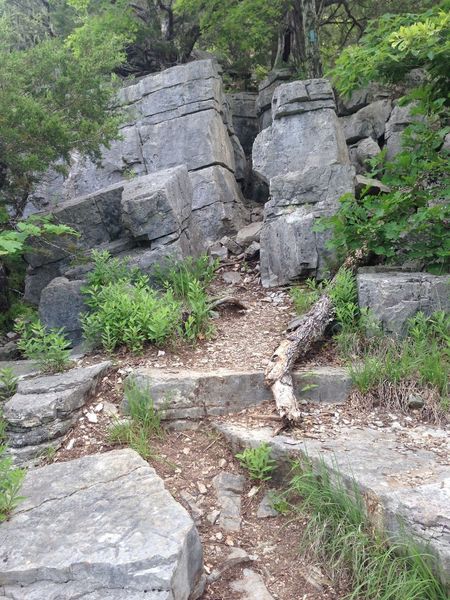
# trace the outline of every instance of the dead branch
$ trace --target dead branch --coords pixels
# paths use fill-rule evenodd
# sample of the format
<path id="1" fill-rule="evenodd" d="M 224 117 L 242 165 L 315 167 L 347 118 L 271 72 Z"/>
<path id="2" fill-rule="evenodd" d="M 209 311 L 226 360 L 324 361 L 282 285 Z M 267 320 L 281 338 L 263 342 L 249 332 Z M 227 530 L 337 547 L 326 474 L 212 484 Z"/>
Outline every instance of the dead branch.
<path id="1" fill-rule="evenodd" d="M 279 415 L 285 421 L 292 423 L 298 422 L 301 418 L 300 406 L 294 392 L 292 372 L 294 365 L 299 358 L 305 356 L 315 342 L 323 338 L 327 327 L 334 319 L 335 313 L 334 304 L 326 291 L 305 315 L 299 319 L 296 329 L 282 341 L 272 356 L 265 373 L 265 384 L 271 388 Z M 368 254 L 364 248 L 348 257 L 331 282 L 328 290 L 334 285 L 341 270 L 345 269 L 355 273 L 358 267 L 367 262 Z"/>

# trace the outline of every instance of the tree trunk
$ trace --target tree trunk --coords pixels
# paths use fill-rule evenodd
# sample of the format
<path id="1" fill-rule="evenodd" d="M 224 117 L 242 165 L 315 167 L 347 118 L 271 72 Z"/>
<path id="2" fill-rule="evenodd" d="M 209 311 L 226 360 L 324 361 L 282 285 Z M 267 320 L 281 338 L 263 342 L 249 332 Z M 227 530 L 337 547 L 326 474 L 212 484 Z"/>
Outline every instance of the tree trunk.
<path id="1" fill-rule="evenodd" d="M 298 422 L 301 418 L 300 406 L 294 392 L 293 385 L 292 370 L 297 360 L 301 357 L 305 356 L 315 342 L 323 339 L 326 328 L 334 320 L 335 312 L 333 304 L 329 296 L 325 292 L 308 312 L 299 321 L 296 330 L 283 340 L 273 354 L 265 373 L 265 384 L 271 388 L 280 417 L 289 423 Z M 350 270 L 353 274 L 361 266 L 367 262 L 368 254 L 364 248 L 347 258 L 330 285 L 331 288 L 335 283 L 337 276 L 342 269 Z"/>
<path id="2" fill-rule="evenodd" d="M 300 70 L 305 78 L 314 78 L 322 76 L 322 66 L 320 56 L 316 4 L 315 0 L 293 0 L 285 15 L 279 32 L 278 47 L 274 69 L 291 65 Z"/>

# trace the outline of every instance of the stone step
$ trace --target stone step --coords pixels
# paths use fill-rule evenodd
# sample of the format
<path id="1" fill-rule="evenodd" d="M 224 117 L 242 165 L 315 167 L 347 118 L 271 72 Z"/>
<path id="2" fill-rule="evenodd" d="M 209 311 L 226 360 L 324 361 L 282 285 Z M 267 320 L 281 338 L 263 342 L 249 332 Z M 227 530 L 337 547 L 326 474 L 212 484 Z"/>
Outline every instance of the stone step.
<path id="1" fill-rule="evenodd" d="M 257 405 L 272 399 L 271 391 L 264 384 L 264 371 L 244 371 L 218 370 L 206 372 L 199 372 L 184 370 L 164 370 L 141 367 L 132 371 L 130 375 L 141 389 L 148 390 L 157 408 L 163 409 L 164 413 L 163 419 L 179 426 L 188 426 L 192 421 L 215 416 L 237 413 L 246 408 Z M 300 400 L 311 402 L 345 403 L 351 388 L 351 380 L 346 369 L 335 367 L 315 367 L 308 370 L 299 370 L 293 374 L 296 392 Z M 127 401 L 125 397 L 121 407 L 126 414 L 128 410 Z"/>
<path id="2" fill-rule="evenodd" d="M 212 425 L 225 436 L 235 453 L 249 447 L 254 448 L 265 442 L 271 446 L 273 456 L 278 466 L 273 479 L 279 483 L 286 480 L 292 467 L 292 460 L 301 457 L 307 457 L 316 464 L 323 463 L 331 473 L 339 473 L 349 488 L 355 484 L 362 494 L 370 517 L 376 525 L 394 537 L 398 534 L 411 534 L 413 539 L 437 557 L 438 575 L 450 587 L 450 467 L 448 461 L 442 460 L 424 444 L 420 448 L 412 442 L 419 436 L 428 440 L 440 438 L 444 445 L 448 439 L 447 431 L 419 425 L 408 433 L 362 427 L 358 428 L 345 427 L 334 436 L 321 440 L 301 436 L 273 435 L 273 427 L 250 428 L 237 423 L 217 422 Z"/>
<path id="3" fill-rule="evenodd" d="M 69 600 L 75 598 L 90 598 L 98 600 L 196 600 L 203 591 L 203 563 L 201 542 L 196 527 L 185 509 L 174 500 L 155 471 L 135 451 L 125 449 L 85 457 L 68 462 L 58 463 L 28 471 L 20 494 L 25 498 L 7 522 L 0 524 L 0 544 L 2 559 L 0 563 L 1 598 L 13 600 Z"/>

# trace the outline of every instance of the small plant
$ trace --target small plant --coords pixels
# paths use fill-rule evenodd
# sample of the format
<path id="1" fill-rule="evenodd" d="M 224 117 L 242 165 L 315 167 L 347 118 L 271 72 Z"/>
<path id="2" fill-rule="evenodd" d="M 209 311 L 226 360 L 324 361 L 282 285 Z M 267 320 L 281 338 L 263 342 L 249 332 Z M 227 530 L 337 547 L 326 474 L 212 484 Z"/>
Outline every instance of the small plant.
<path id="1" fill-rule="evenodd" d="M 6 368 L 0 369 L 0 401 L 6 400 L 14 395 L 17 389 L 18 377 L 14 373 L 13 369 L 9 367 L 4 367 Z"/>
<path id="2" fill-rule="evenodd" d="M 127 260 L 112 258 L 108 251 L 104 251 L 92 250 L 91 257 L 94 267 L 87 275 L 87 289 L 98 289 L 99 287 L 120 281 L 125 281 L 134 282 L 141 274 L 138 268 L 129 268 Z"/>
<path id="3" fill-rule="evenodd" d="M 65 370 L 70 364 L 70 343 L 64 335 L 64 329 L 48 329 L 38 320 L 30 322 L 20 321 L 16 323 L 15 330 L 20 336 L 18 343 L 18 347 L 26 358 L 36 361 L 39 368 L 44 371 L 51 372 L 59 372 Z"/>
<path id="4" fill-rule="evenodd" d="M 354 481 L 345 481 L 335 464 L 331 475 L 329 467 L 322 462 L 313 467 L 309 460 L 305 459 L 294 464 L 292 480 L 284 498 L 290 501 L 292 509 L 307 517 L 308 521 L 302 537 L 301 546 L 303 553 L 327 566 L 328 575 L 337 583 L 341 580 L 351 585 L 352 591 L 346 596 L 347 600 L 365 599 L 426 600 L 444 600 L 448 597 L 443 587 L 434 575 L 432 569 L 434 558 L 423 552 L 408 538 L 387 541 L 383 533 L 375 529 L 367 517 L 363 498 Z"/>
<path id="5" fill-rule="evenodd" d="M 210 284 L 219 265 L 219 260 L 211 261 L 207 255 L 203 255 L 198 258 L 189 257 L 181 261 L 177 261 L 173 259 L 167 259 L 165 263 L 156 266 L 153 272 L 152 278 L 163 287 L 170 287 L 173 291 L 176 298 L 182 300 L 188 297 L 190 290 L 190 284 L 194 281 L 198 282 L 204 291 Z"/>
<path id="6" fill-rule="evenodd" d="M 134 378 L 129 377 L 125 382 L 124 387 L 124 393 L 127 401 L 130 418 L 126 420 L 117 420 L 109 430 L 108 437 L 111 444 L 124 444 L 129 446 L 137 452 L 146 460 L 152 457 L 153 453 L 150 443 L 151 436 L 162 437 L 162 431 L 161 421 L 163 415 L 162 411 L 156 408 L 148 387 L 142 388 Z"/>
<path id="7" fill-rule="evenodd" d="M 299 316 L 306 313 L 319 298 L 323 290 L 323 285 L 317 283 L 313 278 L 308 278 L 305 282 L 305 287 L 296 286 L 290 289 L 290 294 L 296 311 Z"/>
<path id="8" fill-rule="evenodd" d="M 0 522 L 5 521 L 11 512 L 23 499 L 19 494 L 22 483 L 25 476 L 25 470 L 14 467 L 11 458 L 5 456 L 6 446 L 0 446 Z"/>
<path id="9" fill-rule="evenodd" d="M 261 444 L 261 445 L 255 448 L 247 448 L 241 453 L 236 454 L 236 458 L 239 460 L 240 464 L 248 470 L 251 478 L 261 481 L 267 481 L 271 479 L 272 473 L 276 466 L 276 461 L 271 458 L 271 449 L 266 442 Z"/>

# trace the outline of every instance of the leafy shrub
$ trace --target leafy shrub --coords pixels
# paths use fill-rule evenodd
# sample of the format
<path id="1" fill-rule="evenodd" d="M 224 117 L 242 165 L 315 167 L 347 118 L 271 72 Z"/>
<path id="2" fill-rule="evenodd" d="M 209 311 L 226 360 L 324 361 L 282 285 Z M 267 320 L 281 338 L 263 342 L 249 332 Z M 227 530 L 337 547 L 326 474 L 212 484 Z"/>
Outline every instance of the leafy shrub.
<path id="1" fill-rule="evenodd" d="M 107 352 L 112 353 L 119 345 L 124 345 L 134 352 L 141 352 L 146 341 L 161 345 L 176 329 L 181 317 L 181 307 L 179 302 L 175 300 L 173 293 L 169 288 L 165 293 L 161 294 L 150 288 L 146 277 L 140 276 L 135 283 L 124 280 L 109 283 L 102 287 L 96 286 L 86 289 L 87 303 L 91 308 L 91 312 L 82 316 L 81 321 L 85 338 L 96 345 L 101 345 Z"/>
<path id="2" fill-rule="evenodd" d="M 447 200 L 450 181 L 448 166 L 448 152 L 441 149 L 445 137 L 450 130 L 447 126 L 449 89 L 448 66 L 450 59 L 450 45 L 448 41 L 449 11 L 437 6 L 422 14 L 386 15 L 370 25 L 357 46 L 350 46 L 340 56 L 332 73 L 334 83 L 341 93 L 348 93 L 372 81 L 400 82 L 412 68 L 423 67 L 428 73 L 428 82 L 410 92 L 402 102 L 413 102 L 416 121 L 405 129 L 402 140 L 404 149 L 390 162 L 385 162 L 384 153 L 372 162 L 383 182 L 390 187 L 390 193 L 373 196 L 366 191 L 358 201 L 348 194 L 341 199 L 341 207 L 337 215 L 323 220 L 318 229 L 332 228 L 334 235 L 331 245 L 342 255 L 364 246 L 385 261 L 398 262 L 415 259 L 431 270 L 444 271 L 450 267 L 450 240 L 447 234 L 450 217 L 450 206 Z M 448 0 L 442 6 L 448 8 Z"/>
<path id="3" fill-rule="evenodd" d="M 111 443 L 128 445 L 136 451 L 146 460 L 152 457 L 153 455 L 149 439 L 153 436 L 161 437 L 162 433 L 161 421 L 162 419 L 162 412 L 154 407 L 154 403 L 148 388 L 143 388 L 137 383 L 135 379 L 129 377 L 125 382 L 124 387 L 124 391 L 128 404 L 130 419 L 125 421 L 117 420 L 110 429 L 108 433 L 108 438 Z"/>
<path id="4" fill-rule="evenodd" d="M 6 400 L 14 395 L 16 391 L 18 382 L 18 377 L 14 373 L 13 369 L 9 367 L 4 368 L 0 369 L 0 401 Z"/>
<path id="5" fill-rule="evenodd" d="M 204 290 L 211 282 L 217 269 L 219 264 L 219 260 L 211 261 L 207 255 L 203 255 L 198 258 L 189 257 L 181 261 L 177 261 L 173 259 L 167 259 L 165 263 L 156 266 L 153 273 L 153 279 L 163 287 L 170 287 L 173 291 L 176 297 L 181 300 L 187 298 L 190 290 L 190 285 L 193 281 L 197 281 Z"/>
<path id="6" fill-rule="evenodd" d="M 112 258 L 108 251 L 104 251 L 92 250 L 91 257 L 94 267 L 87 275 L 87 285 L 88 289 L 97 289 L 103 286 L 120 281 L 127 281 L 132 282 L 138 279 L 141 274 L 138 268 L 130 268 L 126 259 Z"/>
<path id="7" fill-rule="evenodd" d="M 6 446 L 0 446 L 0 522 L 6 521 L 10 513 L 20 502 L 23 498 L 19 494 L 20 489 L 25 475 L 25 470 L 14 467 L 11 458 L 5 456 Z"/>
<path id="8" fill-rule="evenodd" d="M 241 453 L 236 454 L 236 457 L 243 467 L 247 469 L 251 478 L 261 481 L 267 481 L 271 479 L 272 473 L 276 466 L 276 461 L 271 458 L 271 449 L 266 442 L 261 444 L 261 445 L 255 448 L 247 448 Z"/>
<path id="9" fill-rule="evenodd" d="M 57 372 L 62 371 L 70 365 L 70 343 L 64 335 L 64 329 L 48 329 L 38 320 L 29 322 L 21 321 L 17 321 L 15 329 L 20 336 L 18 343 L 18 347 L 26 358 L 36 361 L 38 367 L 44 371 L 53 372 Z"/>

